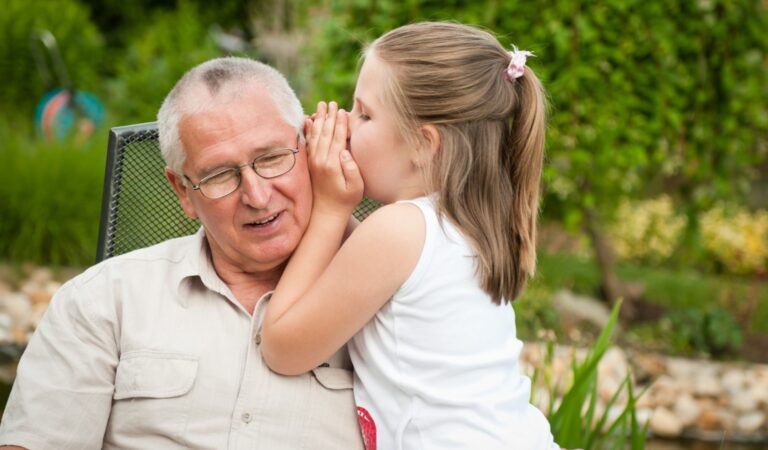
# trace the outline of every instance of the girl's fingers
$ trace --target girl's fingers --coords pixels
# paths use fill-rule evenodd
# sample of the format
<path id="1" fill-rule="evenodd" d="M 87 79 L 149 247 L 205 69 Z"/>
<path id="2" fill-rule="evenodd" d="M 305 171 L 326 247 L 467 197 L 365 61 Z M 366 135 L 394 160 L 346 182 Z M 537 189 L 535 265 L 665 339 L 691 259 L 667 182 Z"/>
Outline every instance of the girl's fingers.
<path id="1" fill-rule="evenodd" d="M 339 154 L 345 149 L 346 145 L 348 130 L 348 114 L 345 110 L 341 109 L 337 112 L 337 117 L 328 156 L 329 160 L 336 162 L 339 161 Z"/>
<path id="2" fill-rule="evenodd" d="M 317 106 L 317 110 L 313 117 L 314 117 L 313 122 L 311 134 L 311 139 L 307 142 L 311 148 L 312 155 L 316 152 L 323 127 L 325 121 L 327 109 L 327 105 L 323 102 L 319 102 Z"/>
<path id="3" fill-rule="evenodd" d="M 333 138 L 336 123 L 338 107 L 336 102 L 329 102 L 325 119 L 322 128 L 318 143 L 316 155 L 316 160 L 319 162 L 327 162 L 329 159 L 330 148 Z"/>
<path id="4" fill-rule="evenodd" d="M 364 183 L 358 167 L 351 154 L 348 150 L 345 149 L 340 152 L 340 161 L 346 185 L 346 190 L 356 205 L 362 198 Z"/>

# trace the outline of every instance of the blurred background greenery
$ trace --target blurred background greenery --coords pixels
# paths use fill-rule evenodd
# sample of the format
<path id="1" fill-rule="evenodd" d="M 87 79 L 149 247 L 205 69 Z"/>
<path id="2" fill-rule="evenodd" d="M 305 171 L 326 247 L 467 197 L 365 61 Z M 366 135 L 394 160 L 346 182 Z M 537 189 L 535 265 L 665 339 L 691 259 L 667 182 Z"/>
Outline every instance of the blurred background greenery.
<path id="1" fill-rule="evenodd" d="M 230 54 L 250 56 L 274 65 L 288 76 L 308 112 L 319 99 L 334 100 L 349 108 L 360 51 L 367 42 L 393 27 L 417 20 L 454 20 L 483 26 L 497 34 L 502 43 L 534 51 L 537 57 L 529 61 L 548 90 L 551 103 L 543 208 L 539 275 L 520 304 L 524 334 L 533 335 L 538 327 L 559 329 L 558 318 L 549 299 L 561 288 L 606 300 L 624 297 L 623 320 L 633 325 L 628 335 L 642 344 L 670 352 L 754 357 L 749 347 L 768 343 L 768 210 L 768 15 L 765 2 L 757 0 L 640 1 L 632 0 L 581 1 L 577 0 L 518 1 L 262 0 L 135 0 L 6 0 L 0 13 L 0 75 L 0 168 L 0 261 L 83 267 L 94 262 L 108 127 L 152 121 L 163 97 L 187 68 L 212 57 Z M 64 81 L 43 78 L 33 56 L 39 30 L 49 30 L 56 38 L 73 88 L 95 94 L 105 106 L 106 118 L 90 136 L 75 132 L 61 139 L 48 139 L 35 125 L 35 108 L 48 91 Z"/>

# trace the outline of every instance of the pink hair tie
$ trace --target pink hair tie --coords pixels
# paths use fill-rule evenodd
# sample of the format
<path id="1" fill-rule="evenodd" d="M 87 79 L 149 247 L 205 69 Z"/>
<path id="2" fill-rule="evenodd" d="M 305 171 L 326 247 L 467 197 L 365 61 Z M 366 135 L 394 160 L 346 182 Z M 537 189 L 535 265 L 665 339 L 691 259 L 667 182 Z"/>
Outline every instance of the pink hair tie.
<path id="1" fill-rule="evenodd" d="M 523 76 L 527 57 L 531 56 L 535 57 L 534 53 L 526 50 L 518 50 L 516 46 L 513 45 L 513 51 L 508 52 L 511 58 L 509 65 L 504 71 L 506 77 L 510 82 L 522 76 Z"/>

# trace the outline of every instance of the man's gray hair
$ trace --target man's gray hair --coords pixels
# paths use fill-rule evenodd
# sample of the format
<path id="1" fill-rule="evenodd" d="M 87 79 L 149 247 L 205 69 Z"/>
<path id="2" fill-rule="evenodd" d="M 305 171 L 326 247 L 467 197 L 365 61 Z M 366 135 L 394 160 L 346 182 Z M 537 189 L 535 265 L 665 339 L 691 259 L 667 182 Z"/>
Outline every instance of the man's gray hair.
<path id="1" fill-rule="evenodd" d="M 270 66 L 251 59 L 236 57 L 224 57 L 211 60 L 194 67 L 181 78 L 166 97 L 158 113 L 158 126 L 160 150 L 167 166 L 177 173 L 181 173 L 186 154 L 179 133 L 179 122 L 184 115 L 205 111 L 211 108 L 237 99 L 249 86 L 258 85 L 265 88 L 271 95 L 284 120 L 289 124 L 295 126 L 299 133 L 303 132 L 304 116 L 302 107 L 296 95 L 282 74 Z"/>

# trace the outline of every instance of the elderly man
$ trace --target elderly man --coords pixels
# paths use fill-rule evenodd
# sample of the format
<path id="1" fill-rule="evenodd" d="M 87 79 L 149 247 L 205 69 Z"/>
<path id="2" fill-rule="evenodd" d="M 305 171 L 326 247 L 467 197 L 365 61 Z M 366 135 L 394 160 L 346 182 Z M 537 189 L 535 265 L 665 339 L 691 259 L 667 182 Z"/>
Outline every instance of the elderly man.
<path id="1" fill-rule="evenodd" d="M 166 175 L 187 215 L 199 218 L 203 225 L 198 233 L 106 260 L 68 282 L 57 293 L 20 362 L 17 376 L 0 429 L 0 444 L 39 449 L 144 448 L 277 449 L 281 448 L 346 449 L 362 448 L 351 389 L 352 379 L 346 355 L 339 354 L 310 373 L 291 378 L 271 373 L 260 356 L 260 325 L 266 302 L 308 224 L 313 200 L 302 131 L 304 116 L 299 102 L 283 77 L 271 67 L 243 58 L 220 58 L 197 66 L 184 76 L 166 98 L 158 114 L 161 148 L 167 164 Z"/>

